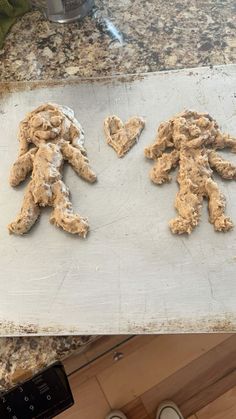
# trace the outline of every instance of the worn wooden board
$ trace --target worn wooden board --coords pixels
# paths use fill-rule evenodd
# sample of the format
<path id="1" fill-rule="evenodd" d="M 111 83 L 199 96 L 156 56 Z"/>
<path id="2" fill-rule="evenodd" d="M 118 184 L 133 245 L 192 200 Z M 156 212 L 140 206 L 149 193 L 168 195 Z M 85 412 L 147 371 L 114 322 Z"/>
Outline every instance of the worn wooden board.
<path id="1" fill-rule="evenodd" d="M 207 111 L 214 116 L 224 130 L 236 136 L 236 66 L 225 66 L 212 69 L 206 68 L 149 74 L 142 77 L 121 79 L 105 79 L 54 86 L 24 85 L 16 91 L 14 86 L 1 85 L 0 120 L 1 131 L 0 138 L 0 309 L 0 335 L 29 334 L 100 334 L 206 331 L 236 331 L 236 239 L 235 230 L 225 234 L 215 233 L 208 221 L 206 205 L 199 226 L 190 237 L 173 236 L 168 227 L 168 220 L 174 216 L 174 200 L 177 189 L 175 175 L 172 183 L 159 187 L 150 183 L 148 173 L 152 163 L 144 159 L 143 148 L 153 141 L 158 124 L 185 108 L 194 108 L 200 111 Z M 6 227 L 16 214 L 21 203 L 25 185 L 15 190 L 9 187 L 7 179 L 10 167 L 17 154 L 17 125 L 26 113 L 44 101 L 54 101 L 73 108 L 86 133 L 86 145 L 91 163 L 98 175 L 98 182 L 94 185 L 85 184 L 70 168 L 65 168 L 65 180 L 71 190 L 74 207 L 89 218 L 91 231 L 86 240 L 71 236 L 49 224 L 49 208 L 43 211 L 40 221 L 30 233 L 23 237 L 9 236 Z M 147 124 L 139 142 L 124 159 L 117 159 L 115 152 L 104 143 L 102 124 L 104 117 L 114 113 L 125 119 L 135 114 L 145 117 Z M 216 177 L 227 199 L 227 210 L 236 224 L 236 185 L 234 181 L 226 182 Z M 227 157 L 236 163 L 236 156 L 226 152 Z"/>

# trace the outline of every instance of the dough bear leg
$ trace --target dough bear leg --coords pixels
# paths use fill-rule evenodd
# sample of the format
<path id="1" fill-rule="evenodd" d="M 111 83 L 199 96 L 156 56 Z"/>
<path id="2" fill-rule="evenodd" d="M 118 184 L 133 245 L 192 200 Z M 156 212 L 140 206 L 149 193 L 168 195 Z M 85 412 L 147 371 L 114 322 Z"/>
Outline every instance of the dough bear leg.
<path id="1" fill-rule="evenodd" d="M 170 220 L 169 225 L 170 228 L 173 234 L 181 234 L 186 233 L 190 234 L 197 225 L 199 221 L 203 198 L 202 195 L 199 195 L 191 191 L 191 188 L 188 186 L 180 184 L 180 189 L 177 194 L 175 202 L 175 206 L 179 214 L 179 216 L 174 219 Z"/>
<path id="2" fill-rule="evenodd" d="M 89 230 L 89 226 L 86 219 L 81 217 L 79 214 L 75 214 L 73 211 L 72 205 L 69 199 L 69 190 L 62 181 L 58 181 L 52 186 L 53 194 L 53 205 L 54 209 L 50 218 L 50 221 L 55 225 L 60 227 L 66 231 L 73 234 L 77 234 L 82 237 L 85 238 Z"/>
<path id="3" fill-rule="evenodd" d="M 224 215 L 225 207 L 225 197 L 220 191 L 217 184 L 212 179 L 208 179 L 205 186 L 209 201 L 208 200 L 209 220 L 213 224 L 216 231 L 227 231 L 233 228 L 233 224 L 230 218 Z"/>
<path id="4" fill-rule="evenodd" d="M 38 218 L 40 214 L 40 210 L 39 205 L 35 204 L 31 190 L 31 182 L 30 182 L 27 187 L 24 197 L 22 206 L 20 212 L 17 217 L 13 222 L 8 225 L 8 229 L 10 233 L 13 233 L 17 235 L 21 235 L 27 233 L 35 223 Z"/>

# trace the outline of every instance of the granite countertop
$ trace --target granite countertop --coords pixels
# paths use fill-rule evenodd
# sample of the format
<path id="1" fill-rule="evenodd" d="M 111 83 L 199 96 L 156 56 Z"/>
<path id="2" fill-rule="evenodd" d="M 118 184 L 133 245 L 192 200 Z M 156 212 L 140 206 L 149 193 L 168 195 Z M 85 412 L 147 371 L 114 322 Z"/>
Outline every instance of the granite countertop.
<path id="1" fill-rule="evenodd" d="M 97 0 L 95 10 L 81 22 L 65 25 L 48 22 L 40 11 L 35 10 L 20 18 L 8 34 L 4 47 L 0 52 L 0 67 L 1 81 L 24 81 L 34 80 L 65 79 L 76 76 L 86 77 L 155 71 L 197 66 L 236 63 L 236 41 L 235 37 L 236 23 L 235 19 L 236 5 L 234 0 L 174 0 L 170 1 L 160 0 L 122 0 L 118 2 L 114 0 Z M 61 359 L 89 343 L 92 337 L 54 337 L 0 338 L 0 389 L 4 390 L 14 385 L 25 372 L 34 372 L 56 360 Z"/>
<path id="2" fill-rule="evenodd" d="M 81 351 L 86 348 L 87 345 L 97 338 L 94 336 L 62 336 L 58 337 L 47 336 L 43 337 L 4 337 L 0 338 L 0 392 L 7 390 L 19 382 L 24 380 L 48 365 L 58 360 L 62 360 L 72 354 Z"/>
<path id="3" fill-rule="evenodd" d="M 235 28 L 236 5 L 234 0 L 171 0 L 167 2 L 162 0 L 122 0 L 118 2 L 114 0 L 96 0 L 97 13 L 92 13 L 81 22 L 64 25 L 48 22 L 40 11 L 34 11 L 25 15 L 16 23 L 7 37 L 4 48 L 0 53 L 0 67 L 1 81 L 18 80 L 53 79 L 67 78 L 71 76 L 89 77 L 129 73 L 145 72 L 196 66 L 224 64 L 235 62 L 236 51 Z"/>

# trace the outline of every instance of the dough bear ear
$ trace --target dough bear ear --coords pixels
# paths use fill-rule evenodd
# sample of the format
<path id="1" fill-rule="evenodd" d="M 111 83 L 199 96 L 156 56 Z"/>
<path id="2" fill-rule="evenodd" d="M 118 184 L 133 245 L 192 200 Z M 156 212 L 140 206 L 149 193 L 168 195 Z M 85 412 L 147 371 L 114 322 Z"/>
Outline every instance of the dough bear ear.
<path id="1" fill-rule="evenodd" d="M 107 144 L 109 144 L 116 152 L 119 157 L 123 157 L 133 146 L 138 140 L 145 125 L 145 121 L 141 118 L 136 116 L 131 118 L 124 124 L 121 119 L 114 115 L 106 118 L 104 122 L 104 130 Z"/>

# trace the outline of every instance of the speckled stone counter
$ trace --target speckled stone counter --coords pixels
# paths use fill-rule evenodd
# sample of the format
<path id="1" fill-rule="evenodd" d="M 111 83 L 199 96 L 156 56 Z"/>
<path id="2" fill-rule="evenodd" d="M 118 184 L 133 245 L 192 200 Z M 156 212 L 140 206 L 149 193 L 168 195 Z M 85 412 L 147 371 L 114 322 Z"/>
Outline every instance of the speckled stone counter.
<path id="1" fill-rule="evenodd" d="M 235 22 L 236 6 L 235 0 L 169 0 L 119 0 L 96 0 L 96 10 L 81 22 L 65 25 L 48 22 L 40 11 L 32 11 L 21 18 L 13 27 L 7 37 L 4 47 L 0 52 L 0 81 L 44 80 L 77 77 L 87 77 L 144 72 L 208 65 L 236 63 L 236 20 Z M 21 372 L 28 371 L 35 372 L 57 359 L 61 359 L 90 342 L 92 337 L 0 338 L 0 389 L 6 389 L 15 384 Z"/>
<path id="2" fill-rule="evenodd" d="M 17 22 L 7 37 L 4 49 L 0 53 L 0 68 L 1 80 L 29 80 L 55 78 L 67 78 L 74 75 L 84 77 L 155 71 L 167 69 L 231 63 L 235 62 L 236 56 L 235 22 L 236 4 L 234 0 L 176 0 L 172 1 L 158 0 L 118 0 L 97 0 L 96 5 L 98 16 L 94 13 L 82 21 L 67 25 L 62 25 L 48 22 L 39 11 L 28 13 Z"/>
<path id="3" fill-rule="evenodd" d="M 52 337 L 46 336 L 48 337 L 34 337 L 4 338 L 0 338 L 0 391 L 4 391 L 10 388 L 19 382 L 31 376 L 41 369 L 49 365 L 56 360 L 62 360 L 73 353 L 84 350 L 88 344 L 95 340 L 96 336 L 82 336 L 78 337 L 72 336 Z"/>

